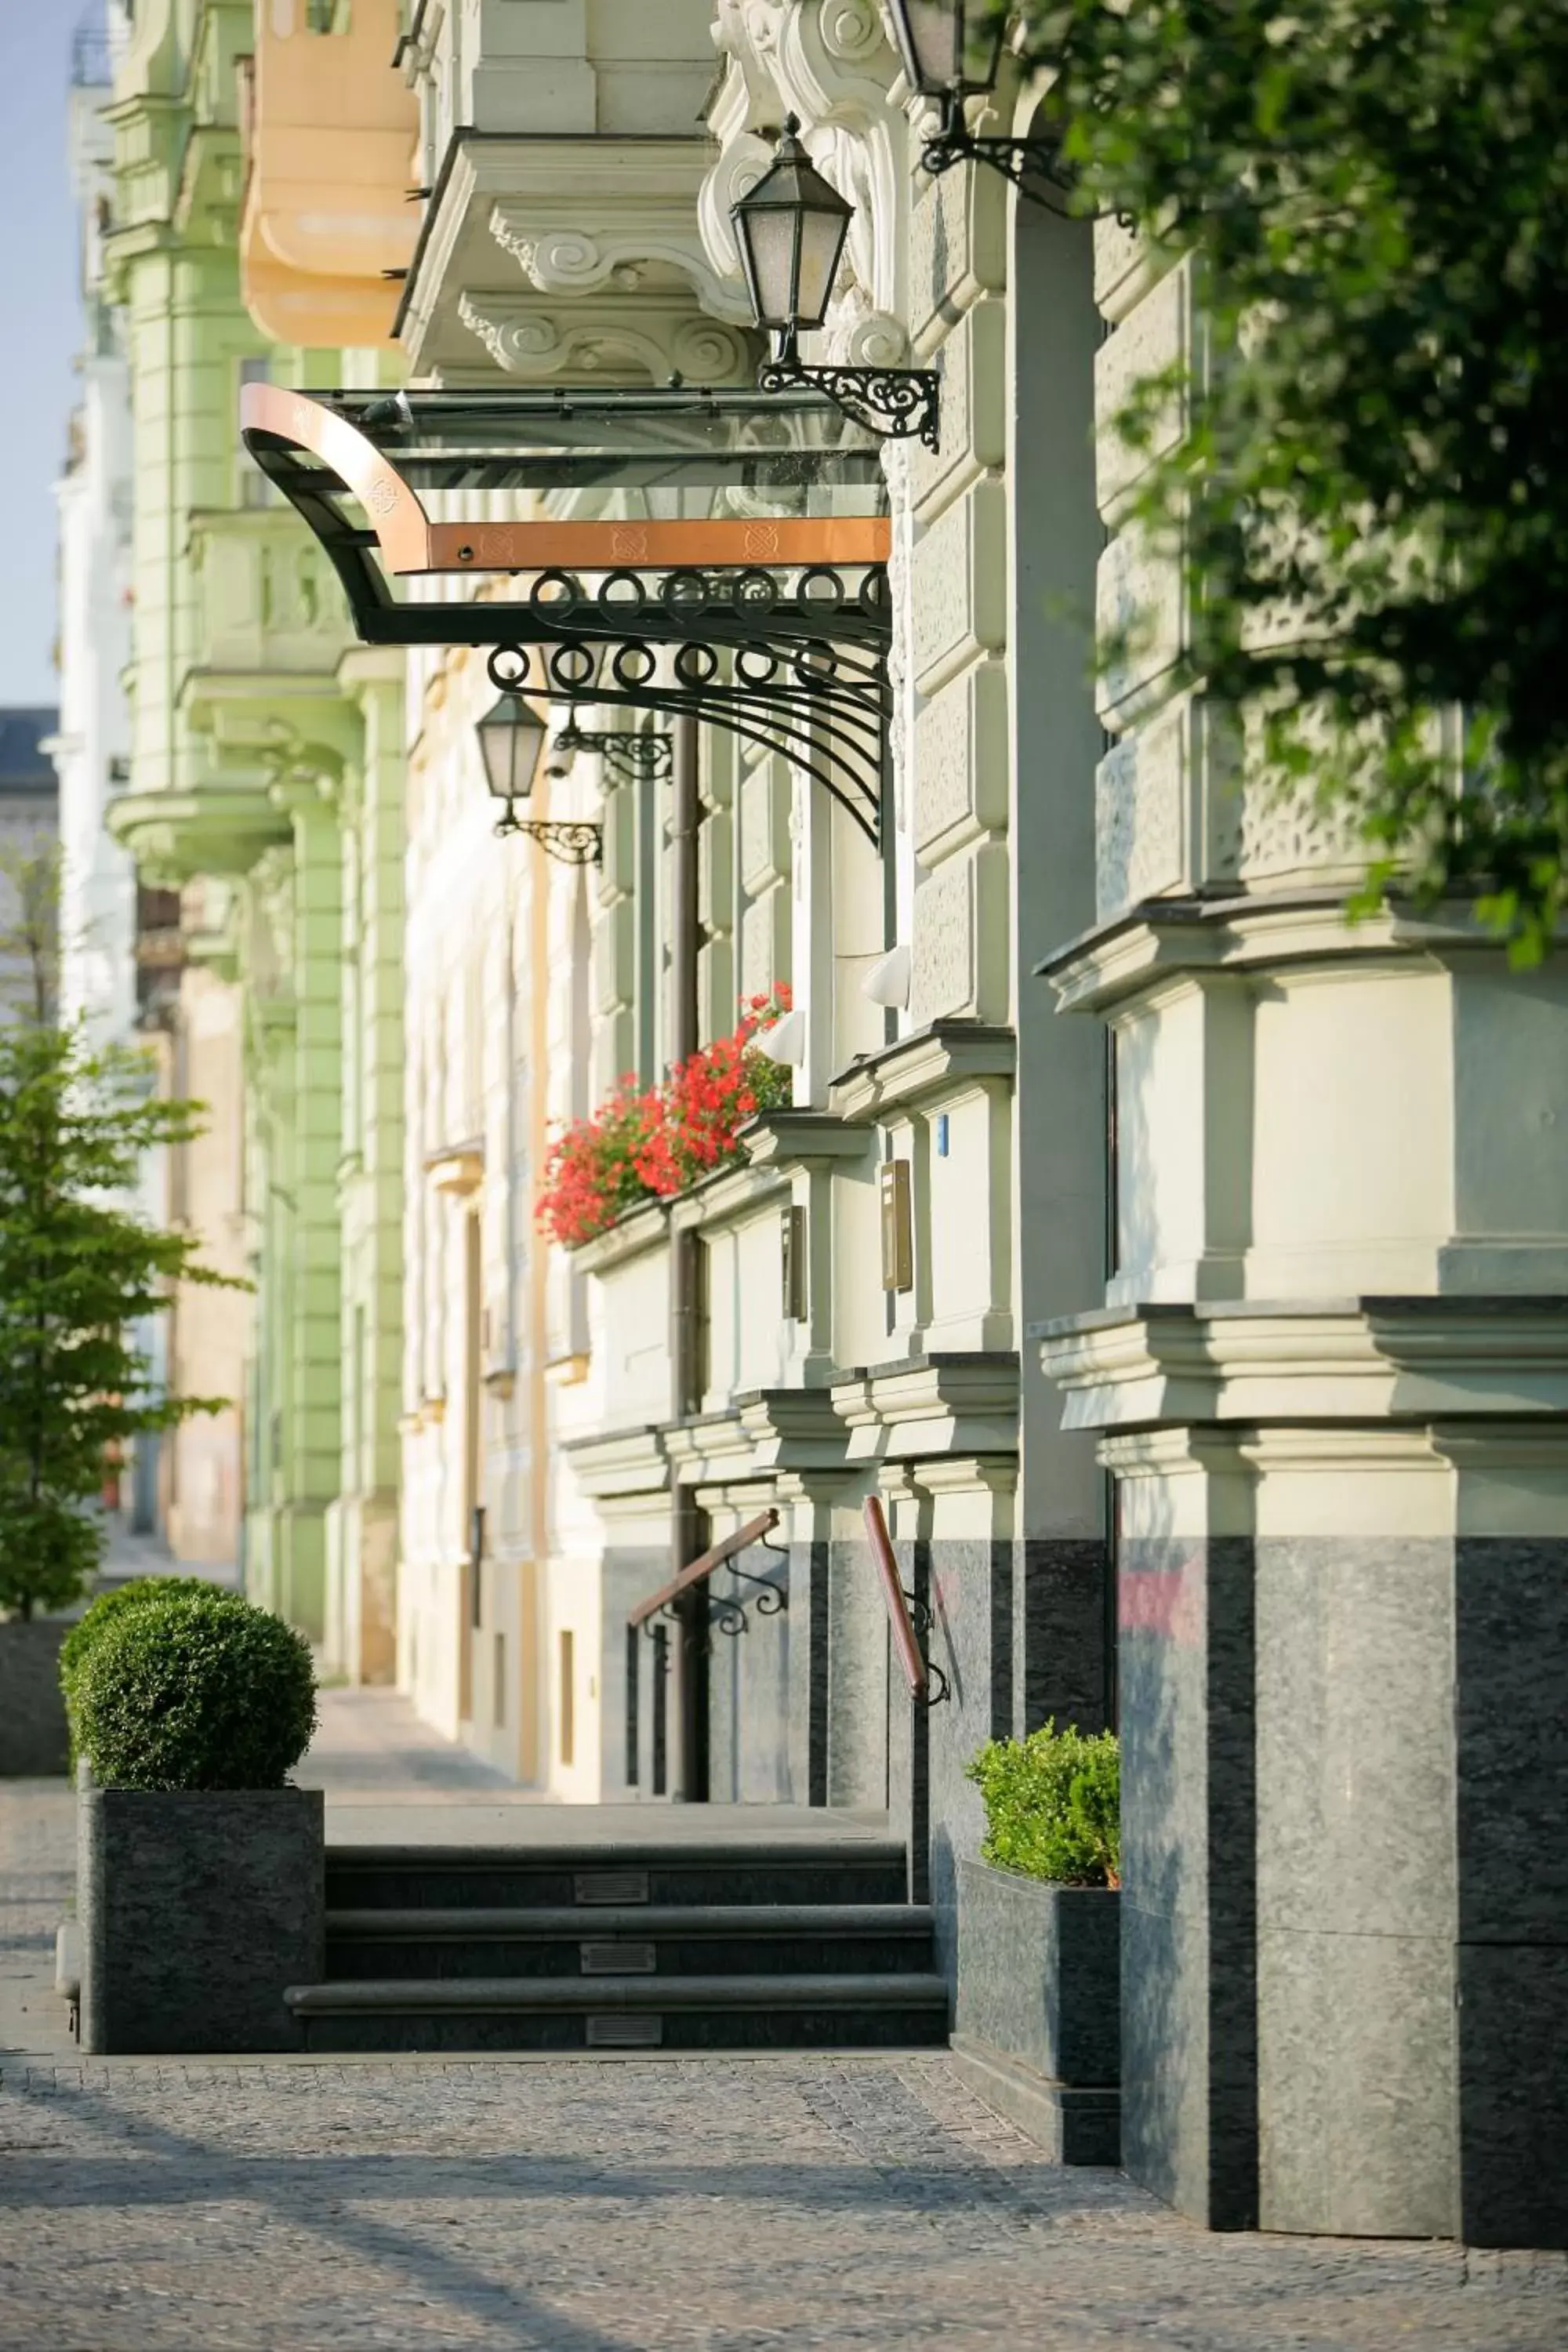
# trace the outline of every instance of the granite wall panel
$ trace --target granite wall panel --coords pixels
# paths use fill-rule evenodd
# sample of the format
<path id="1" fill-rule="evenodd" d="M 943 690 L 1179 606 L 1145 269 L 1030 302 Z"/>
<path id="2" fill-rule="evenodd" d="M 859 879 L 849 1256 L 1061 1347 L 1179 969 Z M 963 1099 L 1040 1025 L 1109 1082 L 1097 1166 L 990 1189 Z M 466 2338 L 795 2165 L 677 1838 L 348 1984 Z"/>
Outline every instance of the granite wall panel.
<path id="1" fill-rule="evenodd" d="M 1246 1540 L 1182 1541 L 1163 1538 L 1124 1544 L 1119 1577 L 1123 1868 L 1122 1996 L 1124 2158 L 1135 2178 L 1210 2228 L 1250 2228 L 1257 2214 L 1256 1902 L 1252 1546 Z"/>
<path id="2" fill-rule="evenodd" d="M 935 1909 L 937 1961 L 953 1982 L 958 1969 L 957 1870 L 960 1861 L 979 1857 L 985 1824 L 979 1790 L 966 1776 L 968 1763 L 989 1739 L 1011 1735 L 1014 1544 L 1010 1541 L 941 1539 L 915 1547 L 917 1571 L 925 1582 L 932 1616 L 929 1656 L 947 1680 L 948 1697 L 926 1710 L 929 1787 L 930 1895 Z"/>
<path id="3" fill-rule="evenodd" d="M 1464 1538 L 1456 1546 L 1454 1574 L 1457 1835 L 1459 1939 L 1568 1945 L 1568 1541 Z"/>
<path id="4" fill-rule="evenodd" d="M 793 1802 L 789 1717 L 794 1637 L 792 1579 L 788 1563 L 759 1549 L 747 1556 L 746 1566 L 784 1599 L 784 1608 L 764 1610 L 765 1593 L 725 1569 L 711 1580 L 713 1609 L 710 1665 L 710 1798 L 716 1802 Z"/>
<path id="5" fill-rule="evenodd" d="M 1013 1583 L 1013 1632 L 1014 1727 L 1022 1737 L 1049 1719 L 1089 1730 L 1104 1729 L 1109 1722 L 1109 1649 L 1115 1622 L 1109 1593 L 1107 1547 L 1100 1539 L 1027 1538 L 1016 1543 Z"/>
<path id="6" fill-rule="evenodd" d="M 602 1795 L 605 1802 L 653 1794 L 654 1712 L 658 1698 L 655 1645 L 644 1632 L 629 1642 L 626 1622 L 628 1611 L 669 1579 L 669 1551 L 647 1546 L 608 1548 L 601 1558 L 601 1653 L 599 1666 Z M 629 1674 L 635 1658 L 637 1676 L 636 1716 L 638 1773 L 634 1782 L 627 1774 L 627 1703 Z"/>

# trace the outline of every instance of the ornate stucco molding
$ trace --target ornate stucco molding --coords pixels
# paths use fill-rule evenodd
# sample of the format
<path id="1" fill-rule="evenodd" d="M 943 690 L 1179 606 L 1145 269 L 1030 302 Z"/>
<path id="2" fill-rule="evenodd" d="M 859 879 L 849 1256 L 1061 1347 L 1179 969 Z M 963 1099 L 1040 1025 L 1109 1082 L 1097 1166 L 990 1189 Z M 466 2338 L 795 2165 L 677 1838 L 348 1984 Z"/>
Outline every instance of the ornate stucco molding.
<path id="1" fill-rule="evenodd" d="M 698 209 L 703 242 L 714 269 L 725 282 L 740 283 L 740 268 L 730 217 L 731 205 L 764 172 L 772 158 L 772 135 L 789 113 L 798 117 L 814 163 L 855 207 L 839 290 L 825 332 L 828 358 L 850 364 L 897 365 L 906 355 L 904 265 L 909 177 L 907 121 L 889 95 L 897 69 L 876 0 L 721 0 L 713 37 L 727 68 L 708 117 L 721 151 L 704 181 Z"/>
<path id="2" fill-rule="evenodd" d="M 526 279 L 542 293 L 578 297 L 602 290 L 632 296 L 661 281 L 686 280 L 705 311 L 715 319 L 745 322 L 751 310 L 739 281 L 728 282 L 713 269 L 702 247 L 687 200 L 652 204 L 641 193 L 620 196 L 612 192 L 601 194 L 593 207 L 600 221 L 590 230 L 580 226 L 582 216 L 551 218 L 535 198 L 523 203 L 497 203 L 489 219 L 495 242 L 518 262 Z"/>
<path id="3" fill-rule="evenodd" d="M 752 370 L 750 341 L 736 329 L 673 304 L 578 301 L 546 309 L 528 296 L 462 293 L 458 313 L 498 365 L 524 381 L 545 382 L 560 378 L 646 376 L 658 384 L 676 374 L 695 386 L 743 382 Z"/>

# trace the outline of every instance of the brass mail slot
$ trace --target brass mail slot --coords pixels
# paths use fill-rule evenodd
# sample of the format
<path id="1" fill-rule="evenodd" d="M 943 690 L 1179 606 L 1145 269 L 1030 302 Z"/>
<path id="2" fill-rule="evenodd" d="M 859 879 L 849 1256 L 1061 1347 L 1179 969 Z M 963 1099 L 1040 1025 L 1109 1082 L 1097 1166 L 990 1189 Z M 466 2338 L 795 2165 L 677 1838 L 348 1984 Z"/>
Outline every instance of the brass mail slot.
<path id="1" fill-rule="evenodd" d="M 895 1159 L 883 1164 L 879 1171 L 882 1288 L 887 1292 L 906 1293 L 913 1289 L 912 1216 L 910 1162 Z"/>

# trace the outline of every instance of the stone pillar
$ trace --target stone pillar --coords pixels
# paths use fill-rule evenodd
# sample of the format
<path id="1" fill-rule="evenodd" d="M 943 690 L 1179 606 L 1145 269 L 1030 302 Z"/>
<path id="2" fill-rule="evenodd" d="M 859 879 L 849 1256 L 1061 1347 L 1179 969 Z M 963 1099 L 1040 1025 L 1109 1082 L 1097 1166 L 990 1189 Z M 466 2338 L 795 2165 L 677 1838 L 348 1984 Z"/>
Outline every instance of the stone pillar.
<path id="1" fill-rule="evenodd" d="M 278 1336 L 289 1353 L 287 1484 L 275 1521 L 281 1590 L 290 1620 L 318 1642 L 327 1639 L 325 1514 L 339 1487 L 341 1430 L 341 1238 L 337 1198 L 338 1166 L 342 1148 L 341 984 L 342 874 L 336 811 L 318 775 L 293 777 L 274 786 L 274 796 L 288 811 L 293 827 L 293 1078 L 286 1182 L 291 1204 L 292 1277 L 289 1331 Z"/>
<path id="2" fill-rule="evenodd" d="M 1185 935 L 1150 920 L 1167 958 L 1158 987 L 1173 1028 L 1126 1070 L 1123 1126 L 1146 1153 L 1124 1197 L 1122 1278 L 1142 1299 L 1041 1333 L 1070 1426 L 1099 1429 L 1119 1496 L 1123 1830 L 1124 2154 L 1135 2176 L 1210 2226 L 1459 2237 L 1479 2244 L 1568 2242 L 1568 1869 L 1559 1860 L 1568 1777 L 1568 1299 L 1519 1283 L 1568 1240 L 1560 1121 L 1564 1061 L 1533 1037 L 1543 1001 L 1568 1007 L 1563 979 L 1512 982 L 1479 941 L 1390 956 L 1400 926 L 1352 934 L 1320 908 L 1311 920 L 1339 957 L 1293 968 L 1279 948 L 1302 931 L 1300 913 L 1235 905 Z M 1186 1132 L 1217 1097 L 1252 1107 L 1223 1140 L 1225 1236 L 1239 1259 L 1236 1300 L 1161 1297 L 1214 1213 L 1202 1190 L 1185 1224 L 1164 1203 L 1203 1156 Z M 1222 1026 L 1179 1019 L 1178 961 L 1242 961 L 1264 945 Z M 1128 975 L 1125 936 L 1090 951 L 1121 1044 L 1152 1019 L 1147 979 L 1110 983 L 1100 955 Z M 1213 1087 L 1180 1085 L 1177 1039 L 1207 1056 Z M 1381 1260 L 1409 1289 L 1363 1290 Z M 1490 1052 L 1468 1052 L 1481 996 Z"/>

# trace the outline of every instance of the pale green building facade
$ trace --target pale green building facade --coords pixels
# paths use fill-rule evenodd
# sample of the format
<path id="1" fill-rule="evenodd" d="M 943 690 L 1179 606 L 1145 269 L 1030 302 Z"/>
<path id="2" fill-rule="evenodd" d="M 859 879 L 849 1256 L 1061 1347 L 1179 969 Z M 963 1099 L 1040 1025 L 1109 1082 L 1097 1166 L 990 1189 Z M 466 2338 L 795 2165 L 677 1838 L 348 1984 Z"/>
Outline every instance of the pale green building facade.
<path id="1" fill-rule="evenodd" d="M 374 354 L 301 350 L 269 341 L 246 306 L 239 245 L 251 158 L 240 119 L 257 31 L 250 0 L 161 0 L 121 27 L 111 110 L 116 151 L 109 287 L 124 313 L 135 431 L 131 780 L 110 819 L 146 884 L 180 888 L 184 969 L 171 1015 L 173 1080 L 188 1066 L 187 1032 L 225 1007 L 235 1067 L 226 1133 L 215 1122 L 192 1156 L 190 1215 L 216 1259 L 242 1266 L 255 1293 L 227 1310 L 244 1339 L 238 1473 L 246 1587 L 291 1619 L 353 1679 L 391 1673 L 397 1376 L 401 1348 L 403 685 L 401 660 L 356 648 L 325 559 L 244 457 L 235 425 L 242 385 L 261 378 L 310 387 L 374 372 Z M 236 1360 L 221 1349 L 181 1362 L 180 1385 L 209 1394 Z"/>

